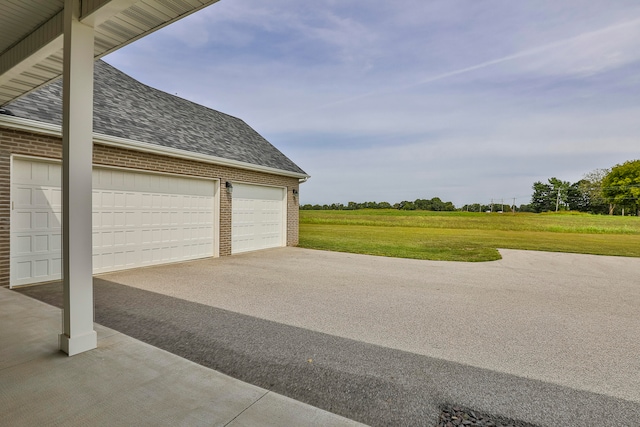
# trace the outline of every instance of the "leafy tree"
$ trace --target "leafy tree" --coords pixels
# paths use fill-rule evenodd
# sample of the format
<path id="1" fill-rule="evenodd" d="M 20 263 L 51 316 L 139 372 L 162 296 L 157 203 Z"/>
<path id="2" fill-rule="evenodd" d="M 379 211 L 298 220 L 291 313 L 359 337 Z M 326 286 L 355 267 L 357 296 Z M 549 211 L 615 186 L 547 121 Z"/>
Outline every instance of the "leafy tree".
<path id="1" fill-rule="evenodd" d="M 399 203 L 398 209 L 401 210 L 415 210 L 416 208 L 414 203 L 409 201 L 403 201 Z"/>
<path id="2" fill-rule="evenodd" d="M 464 205 L 460 210 L 462 211 L 475 212 L 482 212 L 483 210 L 481 205 L 477 203 L 475 203 L 473 204 Z"/>
<path id="3" fill-rule="evenodd" d="M 579 189 L 584 196 L 588 197 L 589 201 L 589 205 L 586 211 L 589 212 L 599 214 L 605 214 L 609 212 L 609 203 L 605 198 L 603 193 L 602 184 L 603 179 L 610 173 L 610 169 L 596 169 L 584 175 L 583 179 L 578 182 Z"/>
<path id="4" fill-rule="evenodd" d="M 435 211 L 442 211 L 446 210 L 446 204 L 438 197 L 434 197 L 429 201 L 428 210 Z"/>
<path id="5" fill-rule="evenodd" d="M 604 197 L 609 203 L 635 209 L 636 214 L 640 216 L 640 159 L 623 163 L 615 166 L 611 169 L 610 173 L 606 175 L 602 181 L 602 189 Z"/>
<path id="6" fill-rule="evenodd" d="M 454 204 L 451 202 L 443 202 L 439 197 L 435 197 L 429 200 L 427 199 L 417 199 L 413 202 L 409 201 L 403 201 L 398 204 L 394 205 L 397 209 L 402 210 L 416 210 L 439 211 L 456 211 Z"/>
<path id="7" fill-rule="evenodd" d="M 569 209 L 571 210 L 583 212 L 590 212 L 591 200 L 588 193 L 585 190 L 588 184 L 589 183 L 584 182 L 587 180 L 582 180 L 575 183 L 568 187 L 567 192 L 567 204 Z"/>
<path id="8" fill-rule="evenodd" d="M 530 205 L 534 212 L 557 211 L 568 207 L 568 195 L 570 186 L 569 182 L 554 177 L 548 179 L 547 185 L 539 181 L 535 182 L 532 187 L 534 191 Z"/>
<path id="9" fill-rule="evenodd" d="M 416 199 L 413 203 L 414 209 L 419 210 L 430 210 L 430 205 L 429 200 L 423 199 Z"/>
<path id="10" fill-rule="evenodd" d="M 553 209 L 555 200 L 552 200 L 552 196 L 553 190 L 551 185 L 536 181 L 532 187 L 534 191 L 532 196 L 530 205 L 533 211 L 537 213 L 549 211 Z"/>

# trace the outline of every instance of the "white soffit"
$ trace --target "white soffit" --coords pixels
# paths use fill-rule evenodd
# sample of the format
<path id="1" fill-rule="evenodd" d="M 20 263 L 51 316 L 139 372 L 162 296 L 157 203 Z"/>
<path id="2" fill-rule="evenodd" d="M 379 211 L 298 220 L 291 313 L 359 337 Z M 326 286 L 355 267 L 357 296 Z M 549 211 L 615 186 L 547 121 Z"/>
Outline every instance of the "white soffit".
<path id="1" fill-rule="evenodd" d="M 0 0 L 0 107 L 59 77 L 62 73 L 63 29 L 63 18 L 64 0 Z M 218 1 L 219 0 L 82 0 L 81 21 L 95 28 L 94 56 L 97 59 L 165 26 Z"/>

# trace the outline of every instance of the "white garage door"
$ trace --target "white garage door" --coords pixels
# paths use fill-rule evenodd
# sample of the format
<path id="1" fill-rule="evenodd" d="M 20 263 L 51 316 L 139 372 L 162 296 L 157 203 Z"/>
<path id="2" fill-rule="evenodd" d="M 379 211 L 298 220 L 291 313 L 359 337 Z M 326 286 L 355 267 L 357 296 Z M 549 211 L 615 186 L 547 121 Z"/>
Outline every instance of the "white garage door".
<path id="1" fill-rule="evenodd" d="M 234 183 L 232 197 L 232 254 L 274 247 L 286 246 L 286 227 L 285 188 L 262 186 Z"/>
<path id="2" fill-rule="evenodd" d="M 214 256 L 214 181 L 112 169 L 95 169 L 93 174 L 93 269 L 98 273 L 138 267 Z"/>
<path id="3" fill-rule="evenodd" d="M 11 253 L 10 268 L 10 286 L 59 279 L 61 276 L 61 212 L 62 206 L 61 189 L 61 173 L 60 164 L 53 163 L 33 162 L 15 159 L 12 166 L 11 197 L 12 201 L 10 249 Z"/>
<path id="4" fill-rule="evenodd" d="M 96 273 L 214 256 L 214 200 L 215 185 L 212 181 L 106 168 L 93 168 L 93 267 Z M 59 163 L 19 159 L 14 159 L 12 174 L 11 263 L 11 286 L 61 279 L 61 167 Z"/>

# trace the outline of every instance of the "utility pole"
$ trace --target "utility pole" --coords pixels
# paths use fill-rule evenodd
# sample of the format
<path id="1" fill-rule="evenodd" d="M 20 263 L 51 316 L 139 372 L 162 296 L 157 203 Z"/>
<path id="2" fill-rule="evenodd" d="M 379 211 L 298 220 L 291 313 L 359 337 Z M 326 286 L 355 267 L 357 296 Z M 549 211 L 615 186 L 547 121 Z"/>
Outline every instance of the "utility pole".
<path id="1" fill-rule="evenodd" d="M 557 194 L 556 208 L 555 211 L 557 213 L 559 208 L 560 194 L 560 189 L 558 189 Z"/>
<path id="2" fill-rule="evenodd" d="M 514 215 L 516 211 L 516 199 L 514 196 L 513 200 L 513 204 L 512 207 L 513 205 L 512 211 Z"/>

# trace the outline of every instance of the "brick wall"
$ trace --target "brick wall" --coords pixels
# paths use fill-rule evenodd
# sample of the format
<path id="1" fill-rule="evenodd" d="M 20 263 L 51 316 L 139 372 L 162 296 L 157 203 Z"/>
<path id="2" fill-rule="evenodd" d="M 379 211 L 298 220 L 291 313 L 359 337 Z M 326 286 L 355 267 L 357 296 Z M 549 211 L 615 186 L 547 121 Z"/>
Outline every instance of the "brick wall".
<path id="1" fill-rule="evenodd" d="M 93 164 L 130 168 L 142 170 L 220 179 L 221 186 L 227 181 L 232 181 L 287 187 L 287 246 L 296 246 L 298 242 L 299 200 L 293 196 L 293 189 L 298 190 L 298 179 L 259 172 L 239 169 L 153 154 L 94 144 Z M 57 159 L 61 159 L 61 139 L 31 133 L 0 128 L 0 286 L 9 285 L 10 251 L 10 154 L 17 154 Z M 230 255 L 231 251 L 231 196 L 221 187 L 220 207 L 220 241 L 219 252 L 221 256 Z"/>

